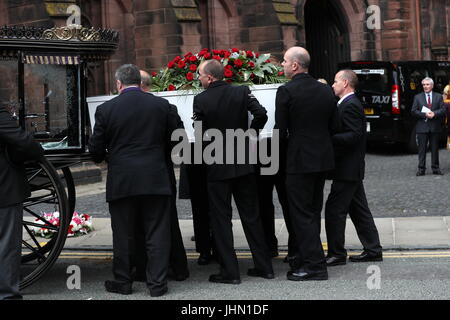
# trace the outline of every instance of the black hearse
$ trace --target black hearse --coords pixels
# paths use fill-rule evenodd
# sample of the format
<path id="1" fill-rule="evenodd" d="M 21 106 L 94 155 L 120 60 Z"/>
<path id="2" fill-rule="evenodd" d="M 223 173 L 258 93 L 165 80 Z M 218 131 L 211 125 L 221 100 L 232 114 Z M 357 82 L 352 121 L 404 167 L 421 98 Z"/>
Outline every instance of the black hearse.
<path id="1" fill-rule="evenodd" d="M 450 81 L 450 62 L 438 61 L 407 61 L 397 62 L 375 61 L 354 61 L 339 64 L 339 69 L 353 69 L 358 76 L 359 84 L 356 92 L 363 105 L 367 120 L 368 141 L 402 143 L 410 152 L 417 153 L 415 126 L 416 121 L 411 115 L 411 109 L 414 97 L 418 93 L 423 91 L 421 81 L 426 77 L 431 77 L 434 81 L 434 91 L 442 94 L 444 88 Z M 446 141 L 446 133 L 444 129 L 441 140 Z"/>

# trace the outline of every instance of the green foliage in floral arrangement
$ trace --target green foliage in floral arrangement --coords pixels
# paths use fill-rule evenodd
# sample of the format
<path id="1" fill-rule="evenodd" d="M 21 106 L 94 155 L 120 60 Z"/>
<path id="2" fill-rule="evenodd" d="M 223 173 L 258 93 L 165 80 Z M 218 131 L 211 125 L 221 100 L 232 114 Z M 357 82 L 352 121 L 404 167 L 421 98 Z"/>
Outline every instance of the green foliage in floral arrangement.
<path id="1" fill-rule="evenodd" d="M 248 85 L 259 84 L 279 83 L 287 81 L 283 73 L 283 69 L 279 64 L 273 63 L 270 54 L 261 54 L 251 51 L 246 51 L 235 48 L 228 50 L 210 50 L 205 48 L 198 53 L 194 54 L 190 52 L 184 55 L 184 58 L 178 56 L 168 63 L 169 64 L 158 72 L 152 72 L 152 91 L 167 91 L 195 89 L 201 89 L 201 84 L 198 78 L 198 67 L 203 60 L 215 59 L 221 62 L 224 66 L 224 80 L 233 84 L 244 84 Z"/>

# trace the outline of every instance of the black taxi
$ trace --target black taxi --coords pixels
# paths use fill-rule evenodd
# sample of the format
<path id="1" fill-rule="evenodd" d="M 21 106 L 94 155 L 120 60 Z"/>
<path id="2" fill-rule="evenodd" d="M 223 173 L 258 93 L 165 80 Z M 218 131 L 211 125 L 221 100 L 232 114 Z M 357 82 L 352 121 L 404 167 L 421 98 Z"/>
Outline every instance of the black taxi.
<path id="1" fill-rule="evenodd" d="M 415 95 L 423 91 L 421 81 L 426 77 L 432 78 L 434 82 L 434 91 L 442 94 L 444 87 L 450 83 L 450 62 L 442 61 L 399 61 L 395 62 L 381 61 L 353 61 L 339 64 L 339 69 L 351 69 L 358 75 L 359 83 L 356 93 L 363 105 L 367 120 L 368 141 L 400 143 L 406 147 L 409 152 L 417 153 L 417 148 L 415 128 L 416 119 L 411 116 L 411 109 Z M 446 133 L 443 129 L 442 140 L 446 142 Z"/>

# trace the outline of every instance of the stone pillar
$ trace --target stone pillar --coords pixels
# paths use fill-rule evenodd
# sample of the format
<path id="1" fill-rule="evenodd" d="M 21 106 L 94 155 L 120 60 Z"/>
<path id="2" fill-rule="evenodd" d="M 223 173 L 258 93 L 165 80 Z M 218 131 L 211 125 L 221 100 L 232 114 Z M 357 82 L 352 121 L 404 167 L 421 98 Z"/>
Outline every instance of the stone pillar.
<path id="1" fill-rule="evenodd" d="M 200 36 L 199 26 L 201 18 L 194 0 L 135 0 L 135 8 L 136 26 L 135 31 L 136 61 L 139 66 L 149 71 L 157 71 L 162 67 L 166 66 L 167 62 L 177 56 L 189 51 L 195 51 L 200 49 Z"/>
<path id="2" fill-rule="evenodd" d="M 447 35 L 449 24 L 446 13 L 446 7 L 445 0 L 439 1 L 432 1 L 430 5 L 430 11 L 429 9 L 430 19 L 431 41 L 431 50 L 432 58 L 436 60 L 447 61 L 448 59 L 448 39 Z"/>
<path id="3" fill-rule="evenodd" d="M 415 55 L 414 49 L 415 37 L 415 32 L 413 27 L 412 29 L 414 16 L 412 13 L 414 8 L 410 0 L 400 0 L 392 1 L 384 0 L 386 1 L 381 1 L 382 17 L 383 22 L 381 39 L 383 51 L 383 60 L 413 60 Z"/>
<path id="4" fill-rule="evenodd" d="M 239 6 L 241 17 L 241 29 L 240 40 L 244 48 L 265 53 L 271 53 L 279 58 L 283 57 L 283 53 L 286 48 L 293 45 L 297 40 L 297 35 L 298 21 L 295 15 L 295 9 L 290 2 L 290 0 L 242 0 Z"/>
<path id="5" fill-rule="evenodd" d="M 134 33 L 135 27 L 135 21 L 133 9 L 133 0 L 102 0 L 101 5 L 103 28 L 113 29 L 119 32 L 119 43 L 117 51 L 109 60 L 104 62 L 105 73 L 104 74 L 104 81 L 106 94 L 117 91 L 114 78 L 114 73 L 117 68 L 123 64 L 128 63 L 136 64 L 135 45 Z"/>

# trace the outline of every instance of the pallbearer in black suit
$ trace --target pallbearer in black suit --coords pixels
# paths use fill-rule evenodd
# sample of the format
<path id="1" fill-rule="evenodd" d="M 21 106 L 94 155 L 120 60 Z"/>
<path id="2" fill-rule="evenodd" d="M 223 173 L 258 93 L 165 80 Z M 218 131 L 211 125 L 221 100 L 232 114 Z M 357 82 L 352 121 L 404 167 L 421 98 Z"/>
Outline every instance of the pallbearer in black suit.
<path id="1" fill-rule="evenodd" d="M 228 164 L 227 155 L 234 151 L 234 160 L 242 156 L 248 159 L 248 149 L 246 148 L 244 155 L 236 154 L 237 148 L 230 150 L 226 147 L 223 151 L 223 164 L 217 163 L 207 165 L 208 193 L 210 207 L 209 211 L 213 235 L 221 268 L 220 273 L 209 276 L 209 282 L 240 284 L 240 276 L 238 263 L 233 244 L 231 196 L 233 196 L 237 206 L 247 240 L 253 256 L 255 267 L 248 270 L 248 275 L 272 279 L 274 276 L 269 249 L 265 241 L 261 220 L 259 215 L 257 191 L 253 165 L 246 161 L 242 165 L 235 162 Z M 212 129 L 220 132 L 223 138 L 223 146 L 227 146 L 226 129 L 245 131 L 249 129 L 248 118 L 248 111 L 254 116 L 249 128 L 257 130 L 263 128 L 267 120 L 266 110 L 259 103 L 246 86 L 232 86 L 223 81 L 223 67 L 221 63 L 215 60 L 209 60 L 200 64 L 199 73 L 199 79 L 206 90 L 194 98 L 194 120 L 201 121 L 204 131 Z"/>
<path id="2" fill-rule="evenodd" d="M 171 248 L 168 277 L 177 281 L 183 281 L 189 277 L 189 273 L 187 263 L 187 258 L 180 229 L 176 204 L 176 196 L 177 192 L 176 181 L 173 164 L 171 157 L 171 152 L 173 145 L 169 144 L 166 149 L 166 156 L 172 188 L 170 230 L 171 228 Z M 137 232 L 135 238 L 136 244 L 135 251 L 132 255 L 132 264 L 136 266 L 134 274 L 134 280 L 146 282 L 146 275 L 147 255 L 145 247 L 145 238 L 144 226 L 138 221 L 136 221 Z M 145 70 L 140 70 L 141 80 L 141 90 L 150 93 L 151 79 L 150 75 Z M 184 124 L 180 117 L 176 106 L 169 104 L 170 110 L 172 114 L 172 118 L 176 119 L 177 129 L 184 129 Z"/>
<path id="3" fill-rule="evenodd" d="M 194 143 L 190 143 L 191 147 L 192 162 L 189 164 L 182 164 L 180 167 L 180 185 L 184 177 L 189 190 L 189 198 L 191 203 L 194 234 L 196 251 L 200 254 L 197 263 L 200 265 L 207 265 L 214 260 L 215 250 L 210 224 L 207 182 L 207 169 L 205 163 L 194 163 Z"/>
<path id="4" fill-rule="evenodd" d="M 425 175 L 426 165 L 426 151 L 429 142 L 431 153 L 431 165 L 433 174 L 442 175 L 439 165 L 439 137 L 442 131 L 442 123 L 446 113 L 446 109 L 441 94 L 432 91 L 434 84 L 433 80 L 428 77 L 422 80 L 422 84 L 424 92 L 416 95 L 411 110 L 412 115 L 417 119 L 416 130 L 418 146 L 418 154 L 419 160 L 417 176 L 421 176 Z M 428 109 L 427 111 L 424 107 Z"/>
<path id="5" fill-rule="evenodd" d="M 333 129 L 335 112 L 335 99 L 330 87 L 319 82 L 308 74 L 310 59 L 309 53 L 302 47 L 291 47 L 284 55 L 283 64 L 285 75 L 292 80 L 277 90 L 275 116 L 276 126 L 280 131 L 280 139 L 287 139 L 286 183 L 289 207 L 289 213 L 297 242 L 298 255 L 297 261 L 287 275 L 288 280 L 327 280 L 328 276 L 324 254 L 320 237 L 321 212 L 323 204 L 323 190 L 326 176 L 326 172 L 334 168 L 334 157 L 331 139 L 331 133 Z"/>
<path id="6" fill-rule="evenodd" d="M 281 206 L 286 228 L 289 234 L 288 239 L 288 254 L 283 261 L 288 262 L 292 260 L 296 257 L 296 242 L 292 228 L 289 213 L 286 189 L 286 177 L 285 168 L 286 146 L 280 143 L 279 150 L 279 160 L 280 166 L 278 172 L 273 175 L 264 175 L 260 173 L 262 167 L 266 167 L 267 165 L 258 164 L 257 169 L 258 173 L 257 178 L 259 203 L 260 213 L 263 225 L 266 241 L 268 243 L 272 258 L 278 256 L 278 240 L 276 236 L 275 223 L 275 209 L 273 199 L 273 192 L 276 187 L 278 199 Z M 267 145 L 269 146 L 272 144 L 268 142 Z M 265 138 L 270 141 L 271 138 Z M 269 155 L 271 151 L 269 147 Z"/>
<path id="7" fill-rule="evenodd" d="M 342 70 L 336 74 L 333 86 L 334 92 L 340 99 L 338 103 L 338 117 L 339 121 L 338 130 L 333 136 L 333 144 L 335 152 L 335 168 L 332 175 L 333 181 L 326 204 L 325 213 L 325 222 L 328 246 L 327 265 L 332 266 L 346 264 L 347 253 L 344 247 L 345 243 L 345 229 L 347 214 L 349 214 L 364 249 L 363 254 L 350 257 L 350 261 L 356 262 L 373 261 L 382 261 L 382 250 L 377 229 L 366 199 L 363 183 L 365 167 L 366 131 L 366 120 L 362 105 L 354 93 L 358 80 L 357 75 L 351 70 Z"/>
<path id="8" fill-rule="evenodd" d="M 177 193 L 176 180 L 173 163 L 171 159 L 170 152 L 173 146 L 168 145 L 167 150 L 167 164 L 172 187 L 170 226 L 171 244 L 168 278 L 178 281 L 186 280 L 189 276 L 188 266 L 186 253 L 179 224 L 178 214 L 176 204 L 176 195 Z M 145 227 L 138 221 L 136 221 L 136 225 L 137 231 L 135 237 L 135 251 L 131 258 L 132 260 L 132 264 L 135 265 L 134 281 L 146 282 L 146 275 L 147 255 L 145 247 Z M 170 105 L 170 111 L 177 120 L 177 129 L 184 129 L 183 123 L 179 115 L 175 105 Z"/>
<path id="9" fill-rule="evenodd" d="M 20 279 L 21 250 L 22 232 L 22 221 L 23 215 L 22 204 L 25 199 L 30 196 L 30 188 L 28 184 L 23 162 L 27 160 L 38 160 L 43 154 L 43 150 L 39 143 L 35 142 L 30 135 L 22 129 L 18 127 L 16 122 L 3 105 L 0 105 L 0 223 L 0 300 L 7 299 L 22 299 L 19 291 Z"/>
<path id="10" fill-rule="evenodd" d="M 171 135 L 178 125 L 167 100 L 142 91 L 139 87 L 141 80 L 139 69 L 133 65 L 123 65 L 116 72 L 116 83 L 120 95 L 100 105 L 96 110 L 94 132 L 89 142 L 89 149 L 95 161 L 99 162 L 106 159 L 108 166 L 106 189 L 106 200 L 109 204 L 113 236 L 113 272 L 115 281 L 105 281 L 106 291 L 127 294 L 132 293 L 131 263 L 130 254 L 133 249 L 134 243 L 136 219 L 144 226 L 147 256 L 147 283 L 151 296 L 160 296 L 167 292 L 167 276 L 170 252 L 170 216 L 172 189 L 167 162 L 167 147 L 170 143 Z"/>

